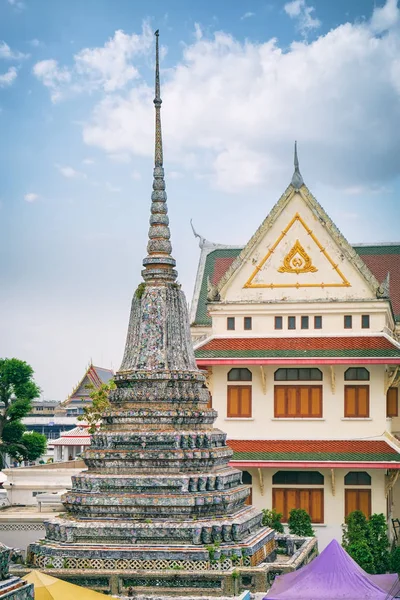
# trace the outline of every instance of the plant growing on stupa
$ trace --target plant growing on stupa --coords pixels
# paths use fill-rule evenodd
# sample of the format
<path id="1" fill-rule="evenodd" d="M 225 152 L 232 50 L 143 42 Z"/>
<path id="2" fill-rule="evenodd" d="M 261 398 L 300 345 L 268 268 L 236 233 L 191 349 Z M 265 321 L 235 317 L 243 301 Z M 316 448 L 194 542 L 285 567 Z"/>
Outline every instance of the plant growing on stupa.
<path id="1" fill-rule="evenodd" d="M 0 415 L 0 458 L 1 464 L 3 468 L 6 454 L 19 462 L 23 460 L 35 460 L 45 453 L 47 441 L 44 435 L 34 432 L 27 432 L 25 425 L 20 421 L 31 412 L 32 401 L 40 396 L 40 389 L 34 381 L 32 367 L 24 361 L 15 358 L 7 359 L 0 359 L 0 401 L 3 405 Z"/>
<path id="2" fill-rule="evenodd" d="M 78 420 L 86 422 L 89 426 L 87 431 L 92 434 L 96 432 L 96 429 L 101 420 L 102 413 L 106 411 L 110 408 L 110 403 L 108 398 L 110 391 L 116 388 L 114 381 L 111 380 L 107 383 L 102 383 L 100 387 L 96 387 L 92 384 L 87 385 L 87 389 L 91 390 L 89 395 L 92 401 L 91 405 L 83 408 L 83 415 L 78 416 Z"/>
<path id="3" fill-rule="evenodd" d="M 288 524 L 289 528 L 289 532 L 294 535 L 309 537 L 313 537 L 315 534 L 312 528 L 311 523 L 311 518 L 309 514 L 303 509 L 292 509 L 289 514 Z"/>
<path id="4" fill-rule="evenodd" d="M 274 509 L 262 509 L 263 516 L 262 521 L 262 525 L 269 527 L 280 533 L 284 533 L 284 528 L 281 522 L 283 515 Z"/>

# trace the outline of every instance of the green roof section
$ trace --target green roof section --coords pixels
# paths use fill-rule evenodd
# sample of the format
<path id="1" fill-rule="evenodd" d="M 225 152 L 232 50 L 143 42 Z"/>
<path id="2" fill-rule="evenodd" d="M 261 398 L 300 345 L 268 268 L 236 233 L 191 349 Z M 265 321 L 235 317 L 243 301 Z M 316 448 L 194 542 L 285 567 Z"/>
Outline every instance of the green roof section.
<path id="1" fill-rule="evenodd" d="M 376 244 L 378 245 L 354 245 L 353 247 L 356 252 L 361 256 L 366 255 L 382 255 L 393 254 L 400 255 L 400 244 L 386 244 L 388 245 L 382 244 L 383 245 Z"/>
<path id="2" fill-rule="evenodd" d="M 217 259 L 222 259 L 231 258 L 233 261 L 240 253 L 243 248 L 232 248 L 228 249 L 217 249 L 211 252 L 207 255 L 204 270 L 199 297 L 197 305 L 195 325 L 211 326 L 212 322 L 211 318 L 208 316 L 207 305 L 207 285 L 208 279 L 213 282 L 214 273 Z"/>
<path id="3" fill-rule="evenodd" d="M 310 461 L 319 462 L 323 461 L 342 462 L 387 462 L 400 463 L 400 455 L 395 455 L 391 452 L 380 452 L 366 455 L 366 453 L 360 452 L 317 452 L 297 453 L 295 454 L 287 452 L 234 452 L 232 460 L 235 461 L 288 461 L 293 462 Z"/>

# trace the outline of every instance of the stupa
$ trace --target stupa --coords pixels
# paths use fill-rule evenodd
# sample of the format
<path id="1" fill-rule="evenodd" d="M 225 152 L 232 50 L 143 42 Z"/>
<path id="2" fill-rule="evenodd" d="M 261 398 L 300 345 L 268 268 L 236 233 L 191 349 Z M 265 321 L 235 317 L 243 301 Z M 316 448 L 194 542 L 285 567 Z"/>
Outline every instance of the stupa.
<path id="1" fill-rule="evenodd" d="M 262 526 L 262 514 L 255 507 L 244 505 L 250 488 L 242 483 L 242 472 L 227 465 L 233 453 L 226 444 L 226 434 L 212 427 L 218 413 L 207 406 L 209 399 L 204 373 L 197 368 L 191 341 L 185 296 L 178 283 L 170 239 L 163 165 L 158 37 L 158 30 L 156 36 L 155 112 L 155 162 L 148 246 L 142 274 L 144 280 L 134 293 L 125 350 L 121 367 L 115 377 L 116 388 L 110 395 L 111 409 L 103 415 L 103 424 L 82 456 L 89 470 L 73 477 L 73 488 L 63 498 L 66 513 L 45 523 L 46 538 L 29 546 L 30 563 L 49 570 L 52 574 L 70 581 L 115 594 L 167 597 L 171 595 L 234 595 L 239 567 L 258 567 L 275 549 L 274 530 Z"/>

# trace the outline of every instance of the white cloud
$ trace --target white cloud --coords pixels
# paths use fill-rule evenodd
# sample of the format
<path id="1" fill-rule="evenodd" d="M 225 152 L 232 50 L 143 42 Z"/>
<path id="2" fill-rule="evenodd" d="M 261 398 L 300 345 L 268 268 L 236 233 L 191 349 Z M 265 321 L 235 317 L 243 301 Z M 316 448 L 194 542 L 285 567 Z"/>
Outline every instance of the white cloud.
<path id="1" fill-rule="evenodd" d="M 371 21 L 343 24 L 310 43 L 296 42 L 284 50 L 275 39 L 260 43 L 242 42 L 221 31 L 210 38 L 198 34 L 191 45 L 185 46 L 181 60 L 169 70 L 162 85 L 162 115 L 164 140 L 171 170 L 190 170 L 194 178 L 207 178 L 219 189 L 234 191 L 272 181 L 290 170 L 293 140 L 298 138 L 301 164 L 310 163 L 322 183 L 344 187 L 377 184 L 399 173 L 400 138 L 392 133 L 400 127 L 398 108 L 400 100 L 400 35 L 396 27 L 378 37 L 372 28 Z M 128 93 L 107 95 L 98 103 L 83 130 L 84 141 L 89 145 L 101 148 L 108 154 L 128 153 L 132 156 L 153 156 L 153 89 L 140 81 Z"/>
<path id="2" fill-rule="evenodd" d="M 62 88 L 71 82 L 71 72 L 66 68 L 59 68 L 57 60 L 49 59 L 38 62 L 34 65 L 33 70 L 34 75 L 47 87 L 51 90 L 51 98 L 54 103 L 62 97 Z"/>
<path id="3" fill-rule="evenodd" d="M 30 203 L 34 202 L 39 199 L 40 196 L 36 193 L 31 192 L 24 195 L 24 200 Z"/>
<path id="4" fill-rule="evenodd" d="M 85 165 L 93 165 L 95 164 L 95 160 L 91 158 L 85 158 L 87 159 L 83 159 L 82 162 Z"/>
<path id="5" fill-rule="evenodd" d="M 29 55 L 22 53 L 18 51 L 12 51 L 9 45 L 4 41 L 0 41 L 0 59 L 17 60 L 21 60 L 28 57 Z"/>
<path id="6" fill-rule="evenodd" d="M 39 39 L 35 38 L 31 40 L 29 42 L 32 47 L 38 47 L 43 46 L 43 44 Z"/>
<path id="7" fill-rule="evenodd" d="M 70 166 L 68 166 L 56 165 L 56 167 L 59 171 L 65 178 L 74 179 L 82 179 L 86 178 L 86 174 L 77 170 L 76 170 Z"/>
<path id="8" fill-rule="evenodd" d="M 395 25 L 399 22 L 399 11 L 397 5 L 399 0 L 388 0 L 383 7 L 376 7 L 373 13 L 371 21 L 371 29 L 377 33 L 381 33 L 389 29 Z"/>
<path id="9" fill-rule="evenodd" d="M 134 170 L 132 174 L 132 178 L 137 181 L 140 180 L 141 180 L 142 177 L 140 172 L 136 170 Z"/>
<path id="10" fill-rule="evenodd" d="M 10 67 L 6 73 L 0 74 L 0 87 L 7 87 L 12 85 L 16 79 L 17 77 L 17 71 L 16 67 Z"/>
<path id="11" fill-rule="evenodd" d="M 74 56 L 74 63 L 71 68 L 60 67 L 55 59 L 41 61 L 34 65 L 33 72 L 42 83 L 51 90 L 51 100 L 56 102 L 73 93 L 88 93 L 100 89 L 107 93 L 122 89 L 132 80 L 139 78 L 138 68 L 132 64 L 132 59 L 137 56 L 147 54 L 153 46 L 153 35 L 148 23 L 144 22 L 140 34 L 127 34 L 119 30 L 101 47 L 83 49 Z"/>
<path id="12" fill-rule="evenodd" d="M 240 17 L 241 19 L 242 20 L 253 17 L 254 15 L 255 17 L 255 13 L 250 11 L 245 13 Z"/>
<path id="13" fill-rule="evenodd" d="M 9 4 L 18 10 L 22 10 L 26 7 L 25 3 L 21 0 L 7 0 Z"/>
<path id="14" fill-rule="evenodd" d="M 321 24 L 320 20 L 312 15 L 315 10 L 314 6 L 308 6 L 305 0 L 293 0 L 284 5 L 284 9 L 288 16 L 297 20 L 297 26 L 302 35 L 306 36 L 311 30 L 319 28 Z"/>

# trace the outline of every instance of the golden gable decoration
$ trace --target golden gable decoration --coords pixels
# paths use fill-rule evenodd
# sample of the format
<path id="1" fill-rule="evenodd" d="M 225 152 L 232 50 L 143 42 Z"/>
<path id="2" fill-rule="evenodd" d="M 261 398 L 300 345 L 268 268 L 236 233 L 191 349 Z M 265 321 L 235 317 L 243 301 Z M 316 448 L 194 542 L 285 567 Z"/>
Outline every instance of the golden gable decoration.
<path id="1" fill-rule="evenodd" d="M 246 288 L 293 288 L 318 287 L 322 288 L 329 287 L 351 287 L 351 285 L 324 247 L 319 241 L 315 235 L 302 218 L 299 213 L 296 213 L 285 229 L 281 233 L 278 238 L 261 261 L 256 266 L 253 272 L 243 287 Z M 254 280 L 265 264 L 274 253 L 278 246 L 286 236 L 290 229 L 297 222 L 303 227 L 310 238 L 315 244 L 319 251 L 326 259 L 341 280 L 337 282 L 304 282 L 298 281 L 294 283 L 258 283 Z M 283 265 L 277 269 L 278 272 L 283 273 L 301 274 L 306 273 L 314 273 L 319 270 L 312 264 L 312 260 L 297 238 L 293 248 L 288 252 L 283 261 Z"/>
<path id="2" fill-rule="evenodd" d="M 285 257 L 282 266 L 278 270 L 278 272 L 285 273 L 293 273 L 297 274 L 302 273 L 315 272 L 319 270 L 313 265 L 310 257 L 305 250 L 301 244 L 298 239 L 297 239 L 293 247 Z"/>

